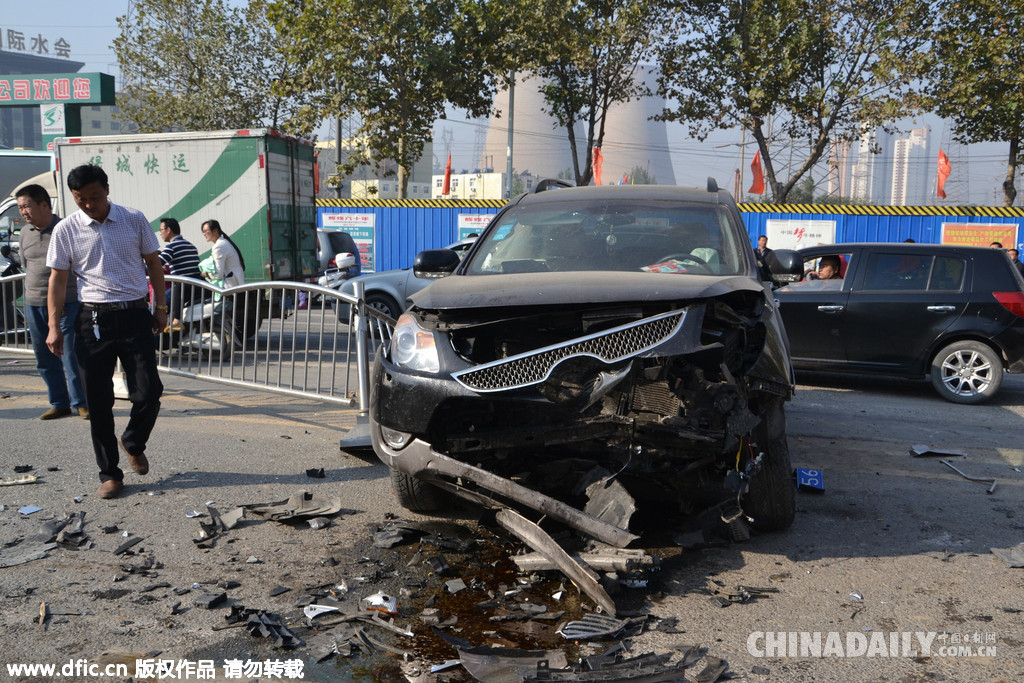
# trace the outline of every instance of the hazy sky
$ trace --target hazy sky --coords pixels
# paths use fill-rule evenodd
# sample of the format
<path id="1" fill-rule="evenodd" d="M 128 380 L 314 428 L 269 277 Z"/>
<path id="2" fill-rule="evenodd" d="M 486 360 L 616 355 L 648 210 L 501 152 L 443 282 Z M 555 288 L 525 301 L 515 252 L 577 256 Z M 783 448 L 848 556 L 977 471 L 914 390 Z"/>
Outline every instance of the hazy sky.
<path id="1" fill-rule="evenodd" d="M 21 31 L 27 42 L 37 35 L 48 41 L 50 55 L 54 56 L 54 43 L 63 38 L 70 46 L 70 59 L 86 63 L 82 71 L 99 71 L 119 76 L 111 44 L 118 32 L 116 18 L 126 13 L 131 3 L 127 0 L 92 0 L 88 2 L 59 2 L 33 8 L 33 12 L 26 12 L 24 2 L 0 0 L 0 38 L 6 50 L 8 30 Z M 722 131 L 704 143 L 690 139 L 681 124 L 667 124 L 669 148 L 673 157 L 676 182 L 681 185 L 703 185 L 707 175 L 714 175 L 722 187 L 732 191 L 735 168 L 740 166 L 740 131 Z M 953 153 L 947 149 L 953 164 L 953 173 L 947 186 L 947 192 L 959 181 L 964 197 L 969 187 L 969 201 L 980 204 L 1002 205 L 1001 185 L 1006 168 L 1007 144 L 991 144 L 962 146 Z M 450 128 L 454 137 L 452 166 L 473 168 L 476 164 L 472 158 L 478 129 L 486 128 L 486 122 L 467 122 L 460 117 L 453 117 L 436 125 L 436 153 L 440 154 L 441 136 L 443 128 Z M 944 121 L 927 115 L 918 122 L 932 127 L 932 155 L 936 157 L 945 132 Z M 749 164 L 754 150 L 749 138 L 744 167 L 744 184 L 749 188 L 750 176 Z M 1018 182 L 1018 190 L 1023 195 L 1022 182 Z M 328 134 L 326 127 L 321 130 L 322 137 Z"/>

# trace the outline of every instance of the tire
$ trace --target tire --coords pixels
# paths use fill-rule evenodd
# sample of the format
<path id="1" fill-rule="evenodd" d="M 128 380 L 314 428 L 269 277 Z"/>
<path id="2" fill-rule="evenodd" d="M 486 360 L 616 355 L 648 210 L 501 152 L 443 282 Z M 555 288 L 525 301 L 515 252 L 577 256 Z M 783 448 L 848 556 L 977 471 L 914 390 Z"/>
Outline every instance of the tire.
<path id="1" fill-rule="evenodd" d="M 372 292 L 366 295 L 366 305 L 387 315 L 392 319 L 396 319 L 402 314 L 403 310 L 395 300 L 390 295 L 379 292 Z"/>
<path id="2" fill-rule="evenodd" d="M 943 398 L 954 403 L 971 405 L 983 403 L 992 398 L 1001 386 L 1004 372 L 1002 360 L 999 354 L 986 344 L 980 342 L 967 340 L 953 343 L 940 350 L 933 359 L 931 364 L 930 377 L 933 387 Z"/>
<path id="3" fill-rule="evenodd" d="M 390 477 L 393 490 L 401 506 L 413 512 L 430 512 L 438 510 L 444 506 L 446 497 L 443 491 L 426 482 L 393 468 L 390 471 Z"/>
<path id="4" fill-rule="evenodd" d="M 371 292 L 366 295 L 365 301 L 367 306 L 383 313 L 396 320 L 401 315 L 402 311 L 395 299 L 386 293 L 376 292 Z M 339 304 L 337 308 L 338 319 L 343 323 L 348 323 L 350 314 L 349 308 L 349 304 Z"/>
<path id="5" fill-rule="evenodd" d="M 781 401 L 773 401 L 762 417 L 762 422 L 757 431 L 757 437 L 765 455 L 760 468 L 751 482 L 749 491 L 743 501 L 743 507 L 746 514 L 753 519 L 753 526 L 757 531 L 772 532 L 786 530 L 794 522 L 796 508 L 795 487 L 792 477 L 792 470 L 786 433 L 786 426 L 784 409 Z"/>

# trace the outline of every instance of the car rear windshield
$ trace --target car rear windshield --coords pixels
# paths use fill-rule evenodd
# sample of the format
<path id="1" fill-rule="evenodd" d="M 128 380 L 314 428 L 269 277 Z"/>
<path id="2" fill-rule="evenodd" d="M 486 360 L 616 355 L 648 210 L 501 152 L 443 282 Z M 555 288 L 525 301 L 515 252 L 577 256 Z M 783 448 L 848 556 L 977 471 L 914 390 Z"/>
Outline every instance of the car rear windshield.
<path id="1" fill-rule="evenodd" d="M 741 241 L 733 227 L 727 207 L 712 204 L 633 200 L 596 204 L 592 201 L 547 203 L 514 207 L 500 216 L 487 232 L 464 273 L 469 274 L 562 271 L 628 271 L 670 274 L 733 275 L 747 272 L 746 252 L 751 248 Z"/>

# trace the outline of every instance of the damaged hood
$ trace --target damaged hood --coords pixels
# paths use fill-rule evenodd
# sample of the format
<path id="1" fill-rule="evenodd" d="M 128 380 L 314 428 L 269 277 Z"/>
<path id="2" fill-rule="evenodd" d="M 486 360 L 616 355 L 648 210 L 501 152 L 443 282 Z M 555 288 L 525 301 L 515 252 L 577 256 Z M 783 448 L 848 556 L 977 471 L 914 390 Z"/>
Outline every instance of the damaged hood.
<path id="1" fill-rule="evenodd" d="M 523 273 L 467 276 L 453 275 L 438 280 L 412 297 L 413 304 L 420 309 L 437 310 L 510 306 L 595 304 L 621 302 L 689 301 L 711 298 L 739 291 L 764 292 L 763 288 L 750 277 L 628 272 L 604 272 L 575 271 L 552 273 Z"/>

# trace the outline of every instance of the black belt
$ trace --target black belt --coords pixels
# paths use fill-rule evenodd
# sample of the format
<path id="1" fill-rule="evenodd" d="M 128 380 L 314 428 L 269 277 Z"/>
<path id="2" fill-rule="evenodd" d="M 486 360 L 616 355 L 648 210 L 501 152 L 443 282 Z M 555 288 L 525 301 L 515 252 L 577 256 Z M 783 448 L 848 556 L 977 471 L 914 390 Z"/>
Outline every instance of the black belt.
<path id="1" fill-rule="evenodd" d="M 86 309 L 95 310 L 115 310 L 140 309 L 149 308 L 149 304 L 145 298 L 141 298 L 133 301 L 117 302 L 101 302 L 97 303 L 91 302 L 83 302 L 82 307 Z"/>

